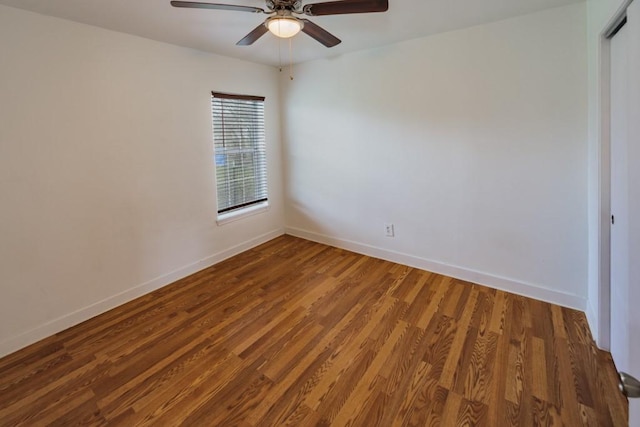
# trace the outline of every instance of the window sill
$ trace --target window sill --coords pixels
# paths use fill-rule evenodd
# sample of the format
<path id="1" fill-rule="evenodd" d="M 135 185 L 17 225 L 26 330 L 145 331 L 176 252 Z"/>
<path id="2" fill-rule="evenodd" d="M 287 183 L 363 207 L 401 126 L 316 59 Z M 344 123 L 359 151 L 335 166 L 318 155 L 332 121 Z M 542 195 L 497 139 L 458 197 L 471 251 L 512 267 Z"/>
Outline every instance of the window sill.
<path id="1" fill-rule="evenodd" d="M 258 204 L 235 211 L 222 214 L 217 216 L 217 225 L 219 226 L 242 219 L 243 218 L 258 214 L 266 211 L 270 208 L 268 202 L 264 202 L 259 204 Z"/>

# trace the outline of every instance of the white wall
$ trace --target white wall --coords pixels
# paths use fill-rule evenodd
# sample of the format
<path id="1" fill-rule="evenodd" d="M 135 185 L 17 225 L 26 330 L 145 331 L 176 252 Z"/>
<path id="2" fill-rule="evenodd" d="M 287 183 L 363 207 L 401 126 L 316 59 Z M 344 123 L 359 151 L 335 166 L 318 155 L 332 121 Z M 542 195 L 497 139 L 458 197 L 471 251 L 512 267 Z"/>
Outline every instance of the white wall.
<path id="1" fill-rule="evenodd" d="M 281 80 L 285 139 L 286 225 L 290 233 L 585 310 L 587 285 L 587 100 L 586 5 L 573 5 L 450 33 L 399 43 L 387 47 L 297 66 L 294 81 Z M 383 223 L 395 223 L 396 238 L 384 237 Z"/>
<path id="2" fill-rule="evenodd" d="M 186 275 L 283 232 L 283 215 L 278 77 L 274 69 L 0 6 L 0 356 Z M 268 212 L 220 227 L 216 225 L 210 106 L 210 90 L 266 96 L 268 174 L 271 208 Z"/>

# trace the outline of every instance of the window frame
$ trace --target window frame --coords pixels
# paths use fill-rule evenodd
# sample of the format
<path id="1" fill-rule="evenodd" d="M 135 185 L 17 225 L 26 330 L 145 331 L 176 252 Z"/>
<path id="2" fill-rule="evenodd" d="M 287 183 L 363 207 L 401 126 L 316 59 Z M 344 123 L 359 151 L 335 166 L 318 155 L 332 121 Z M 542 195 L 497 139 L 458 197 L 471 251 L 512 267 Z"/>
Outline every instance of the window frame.
<path id="1" fill-rule="evenodd" d="M 216 188 L 216 204 L 217 224 L 222 225 L 249 216 L 264 212 L 269 209 L 268 186 L 268 176 L 264 105 L 265 97 L 261 96 L 233 94 L 211 91 L 211 109 L 214 156 L 214 165 Z M 256 157 L 253 161 L 255 170 L 253 177 L 250 183 L 257 187 L 254 194 L 261 194 L 253 200 L 249 197 L 240 203 L 221 208 L 221 201 L 220 192 L 230 188 L 229 180 L 225 181 L 224 187 L 221 187 L 218 171 L 219 167 L 217 157 L 220 153 L 220 147 L 225 145 L 225 133 L 228 129 L 224 125 L 225 115 L 231 111 L 224 109 L 224 100 L 228 100 L 232 103 L 231 107 L 238 107 L 239 104 L 233 105 L 233 101 L 239 101 L 260 102 L 260 107 L 255 111 L 251 111 L 249 121 L 251 125 L 250 133 L 258 136 L 247 139 L 253 145 L 248 148 L 240 148 L 239 152 L 243 154 L 252 152 Z M 222 121 L 222 141 L 220 137 L 220 132 L 216 131 L 216 123 Z M 235 119 L 247 119 L 247 116 L 236 116 Z M 224 162 L 228 161 L 225 151 Z M 243 166 L 246 160 L 242 157 Z M 231 130 L 237 130 L 237 128 L 230 127 Z M 248 161 L 245 165 L 252 165 Z M 256 119 L 260 121 L 254 123 Z M 245 142 L 244 138 L 241 143 Z"/>

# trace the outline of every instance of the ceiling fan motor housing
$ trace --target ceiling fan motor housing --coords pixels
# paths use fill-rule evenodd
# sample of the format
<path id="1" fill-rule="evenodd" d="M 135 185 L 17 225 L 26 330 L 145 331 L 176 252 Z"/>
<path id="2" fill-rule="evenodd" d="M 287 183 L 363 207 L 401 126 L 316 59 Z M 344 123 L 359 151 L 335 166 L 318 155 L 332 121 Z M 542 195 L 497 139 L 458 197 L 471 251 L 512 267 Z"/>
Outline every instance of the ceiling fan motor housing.
<path id="1" fill-rule="evenodd" d="M 266 5 L 269 10 L 273 11 L 284 10 L 288 10 L 294 12 L 301 13 L 302 1 L 298 0 L 266 0 Z"/>

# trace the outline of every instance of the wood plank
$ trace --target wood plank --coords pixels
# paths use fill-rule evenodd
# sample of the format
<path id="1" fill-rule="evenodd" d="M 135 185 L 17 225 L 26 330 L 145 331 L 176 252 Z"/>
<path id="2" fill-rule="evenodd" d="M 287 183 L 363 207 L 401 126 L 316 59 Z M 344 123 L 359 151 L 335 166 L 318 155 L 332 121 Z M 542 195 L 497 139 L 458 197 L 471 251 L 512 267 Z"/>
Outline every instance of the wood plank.
<path id="1" fill-rule="evenodd" d="M 384 345 L 377 354 L 375 358 L 362 377 L 358 379 L 357 385 L 351 393 L 334 420 L 337 425 L 349 425 L 363 406 L 371 396 L 372 384 L 374 380 L 380 373 L 386 361 L 390 358 L 395 347 L 398 342 L 407 331 L 409 324 L 400 320 Z"/>

